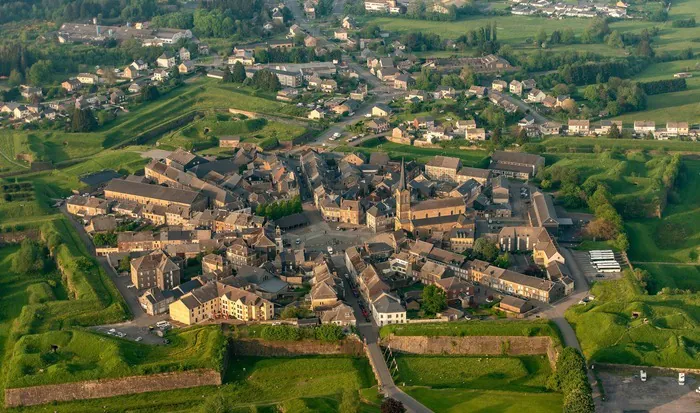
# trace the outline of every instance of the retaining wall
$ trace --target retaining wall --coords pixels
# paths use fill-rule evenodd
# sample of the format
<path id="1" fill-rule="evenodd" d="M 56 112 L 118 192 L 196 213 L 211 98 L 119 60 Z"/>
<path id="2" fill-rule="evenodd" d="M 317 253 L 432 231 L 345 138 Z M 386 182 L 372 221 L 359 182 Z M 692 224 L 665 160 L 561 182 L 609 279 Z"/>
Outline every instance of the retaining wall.
<path id="1" fill-rule="evenodd" d="M 291 357 L 301 355 L 341 355 L 362 356 L 365 354 L 363 344 L 357 339 L 353 338 L 349 338 L 337 343 L 325 343 L 314 340 L 288 341 L 269 341 L 257 339 L 237 339 L 232 342 L 230 346 L 232 354 L 245 356 L 280 357 Z"/>
<path id="2" fill-rule="evenodd" d="M 527 337 L 523 336 L 467 336 L 463 337 L 447 336 L 428 337 L 424 336 L 399 336 L 391 335 L 381 340 L 380 345 L 384 347 L 390 347 L 392 351 L 413 354 L 450 355 L 507 355 L 511 356 L 528 355 L 547 355 L 551 365 L 555 365 L 559 352 L 553 343 L 550 337 L 544 336 Z"/>
<path id="3" fill-rule="evenodd" d="M 222 385 L 221 374 L 213 369 L 165 373 L 142 376 L 135 376 L 112 379 L 104 379 L 52 385 L 37 386 L 21 388 L 5 389 L 5 407 L 29 406 L 50 403 L 55 401 L 62 402 L 78 400 L 102 398 L 156 391 L 163 391 L 211 385 Z"/>

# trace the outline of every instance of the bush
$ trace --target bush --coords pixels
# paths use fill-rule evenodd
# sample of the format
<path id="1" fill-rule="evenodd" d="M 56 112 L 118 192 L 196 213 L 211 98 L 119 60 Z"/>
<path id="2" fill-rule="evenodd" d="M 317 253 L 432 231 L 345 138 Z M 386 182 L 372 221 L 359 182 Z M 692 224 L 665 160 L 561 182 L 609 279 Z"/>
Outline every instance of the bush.
<path id="1" fill-rule="evenodd" d="M 564 412 L 577 413 L 590 413 L 594 412 L 594 406 L 591 393 L 591 388 L 587 378 L 586 368 L 586 364 L 582 354 L 577 349 L 570 347 L 566 347 L 560 354 L 557 360 L 555 373 L 550 377 L 548 385 L 552 390 L 559 391 L 564 394 Z"/>
<path id="2" fill-rule="evenodd" d="M 260 148 L 265 151 L 274 149 L 279 146 L 279 142 L 278 138 L 274 137 L 270 137 L 270 138 L 265 139 L 261 142 L 260 143 Z"/>

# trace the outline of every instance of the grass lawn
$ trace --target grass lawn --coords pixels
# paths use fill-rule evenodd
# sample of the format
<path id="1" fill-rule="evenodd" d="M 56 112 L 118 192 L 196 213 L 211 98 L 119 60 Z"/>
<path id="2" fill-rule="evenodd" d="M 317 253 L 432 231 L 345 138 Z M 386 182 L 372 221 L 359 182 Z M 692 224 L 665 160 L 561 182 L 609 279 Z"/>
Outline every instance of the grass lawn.
<path id="1" fill-rule="evenodd" d="M 292 140 L 305 132 L 306 128 L 295 121 L 284 122 L 261 119 L 239 119 L 230 114 L 220 113 L 206 115 L 201 119 L 197 120 L 182 128 L 167 135 L 158 141 L 159 148 L 170 148 L 174 149 L 180 147 L 188 149 L 201 149 L 212 145 L 212 138 L 219 138 L 225 136 L 239 136 L 243 141 L 258 142 L 270 137 L 276 137 L 281 141 Z"/>
<path id="2" fill-rule="evenodd" d="M 684 170 L 680 178 L 676 192 L 677 196 L 673 196 L 661 219 L 647 219 L 628 222 L 626 228 L 632 241 L 629 253 L 631 261 L 649 262 L 673 262 L 698 263 L 698 256 L 700 249 L 700 160 L 686 158 L 683 162 Z"/>
<path id="3" fill-rule="evenodd" d="M 405 324 L 385 325 L 380 330 L 380 335 L 382 338 L 393 334 L 399 336 L 551 336 L 556 342 L 560 343 L 560 333 L 554 324 L 548 321 L 537 321 L 469 321 L 445 323 Z"/>
<path id="4" fill-rule="evenodd" d="M 428 386 L 432 388 L 463 388 L 489 390 L 499 390 L 523 392 L 546 392 L 546 382 L 552 371 L 546 356 L 501 357 L 477 356 L 431 356 L 409 355 L 400 354 L 396 356 L 399 375 L 395 382 L 408 386 Z"/>
<path id="5" fill-rule="evenodd" d="M 142 134 L 162 127 L 175 119 L 194 111 L 226 110 L 232 108 L 280 116 L 298 116 L 303 115 L 298 107 L 273 100 L 275 96 L 264 93 L 258 93 L 248 88 L 222 84 L 212 79 L 199 79 L 194 82 L 175 89 L 154 102 L 136 107 L 126 114 L 122 114 L 116 121 L 92 133 L 70 133 L 63 131 L 47 131 L 43 130 L 31 131 L 0 130 L 0 149 L 7 157 L 14 159 L 19 152 L 33 154 L 36 159 L 48 160 L 57 163 L 78 159 L 86 159 L 98 152 L 137 137 Z M 18 169 L 22 167 L 0 157 L 0 166 L 9 169 Z"/>
<path id="6" fill-rule="evenodd" d="M 700 265 L 674 265 L 652 264 L 638 264 L 634 266 L 647 270 L 652 276 L 647 288 L 651 294 L 655 294 L 667 287 L 673 289 L 689 290 L 696 293 L 700 292 Z"/>
<path id="7" fill-rule="evenodd" d="M 700 329 L 697 324 L 700 319 L 700 298 L 699 294 L 663 295 L 648 295 L 631 274 L 625 274 L 622 280 L 597 282 L 592 286 L 591 293 L 596 299 L 587 304 L 570 307 L 565 316 L 575 330 L 585 355 L 590 361 L 670 367 L 700 368 Z M 640 313 L 637 318 L 633 317 L 632 312 Z"/>
<path id="8" fill-rule="evenodd" d="M 528 144 L 528 147 L 542 145 L 544 151 L 534 151 L 537 152 L 560 153 L 571 152 L 585 152 L 592 153 L 596 146 L 605 149 L 634 150 L 640 150 L 664 152 L 683 152 L 696 153 L 700 152 L 700 146 L 696 142 L 672 140 L 666 141 L 631 139 L 614 139 L 590 137 L 578 137 L 574 138 L 561 136 L 563 137 L 549 137 L 535 144 Z"/>
<path id="9" fill-rule="evenodd" d="M 285 411 L 337 411 L 343 390 L 359 391 L 363 388 L 362 396 L 369 398 L 367 403 L 362 405 L 362 412 L 377 412 L 376 399 L 371 397 L 376 390 L 369 389 L 376 384 L 368 362 L 365 358 L 333 357 L 264 358 L 242 357 L 233 357 L 229 361 L 225 384 L 217 388 L 212 386 L 83 401 L 22 409 L 21 411 L 42 412 L 50 407 L 50 411 L 91 412 L 106 406 L 108 411 L 189 412 L 199 411 L 204 399 L 220 394 L 240 412 L 264 411 L 277 412 L 281 407 Z"/>
<path id="10" fill-rule="evenodd" d="M 519 413 L 524 412 L 557 413 L 562 411 L 563 395 L 556 393 L 526 394 L 514 392 L 491 390 L 487 391 L 466 389 L 432 389 L 419 387 L 403 389 L 410 395 L 435 412 L 440 413 L 478 412 L 483 413 Z"/>

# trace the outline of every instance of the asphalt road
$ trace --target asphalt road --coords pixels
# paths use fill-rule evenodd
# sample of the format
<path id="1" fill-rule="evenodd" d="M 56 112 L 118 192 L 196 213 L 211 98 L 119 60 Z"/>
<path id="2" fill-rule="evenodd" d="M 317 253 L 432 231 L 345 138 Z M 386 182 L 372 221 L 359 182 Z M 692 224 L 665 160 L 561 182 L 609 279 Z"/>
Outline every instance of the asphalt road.
<path id="1" fill-rule="evenodd" d="M 333 260 L 336 267 L 343 276 L 345 288 L 345 302 L 353 308 L 357 321 L 357 328 L 361 336 L 365 339 L 368 350 L 368 355 L 371 359 L 372 363 L 375 367 L 383 385 L 380 391 L 386 396 L 401 401 L 408 412 L 419 413 L 428 413 L 432 411 L 426 407 L 396 386 L 378 343 L 378 328 L 370 315 L 370 322 L 365 321 L 364 317 L 361 311 L 358 303 L 359 299 L 353 296 L 350 284 L 344 276 L 347 272 L 346 270 L 343 256 L 334 256 Z"/>
<path id="2" fill-rule="evenodd" d="M 542 115 L 532 106 L 520 99 L 512 96 L 507 93 L 502 93 L 503 98 L 507 100 L 518 107 L 522 112 L 532 115 L 535 120 L 535 123 L 540 124 L 548 123 L 548 119 Z"/>

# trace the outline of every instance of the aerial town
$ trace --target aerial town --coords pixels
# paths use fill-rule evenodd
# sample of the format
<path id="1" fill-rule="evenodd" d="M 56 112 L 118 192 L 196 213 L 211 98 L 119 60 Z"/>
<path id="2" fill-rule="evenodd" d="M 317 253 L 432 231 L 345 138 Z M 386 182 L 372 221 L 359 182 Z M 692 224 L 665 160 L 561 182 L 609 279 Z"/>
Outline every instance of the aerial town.
<path id="1" fill-rule="evenodd" d="M 697 314 L 700 284 L 700 143 L 699 0 L 672 2 L 433 1 L 351 0 L 168 2 L 126 0 L 118 5 L 108 2 L 25 0 L 0 8 L 0 150 L 0 258 L 3 268 L 0 316 L 4 402 L 6 411 L 303 412 L 685 412 L 700 411 L 700 329 Z"/>

